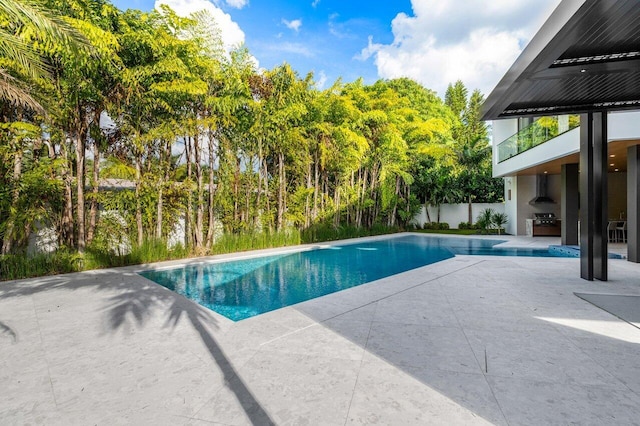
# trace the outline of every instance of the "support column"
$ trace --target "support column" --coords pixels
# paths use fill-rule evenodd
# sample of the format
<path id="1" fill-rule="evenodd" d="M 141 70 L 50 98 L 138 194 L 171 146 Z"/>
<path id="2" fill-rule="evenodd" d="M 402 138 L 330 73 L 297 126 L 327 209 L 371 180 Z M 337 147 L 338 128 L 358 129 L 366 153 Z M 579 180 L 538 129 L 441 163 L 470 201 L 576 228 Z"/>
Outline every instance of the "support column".
<path id="1" fill-rule="evenodd" d="M 561 245 L 578 245 L 578 231 L 579 209 L 579 164 L 565 164 L 561 166 Z"/>
<path id="2" fill-rule="evenodd" d="M 581 115 L 580 138 L 580 213 L 581 233 L 580 237 L 581 259 L 581 277 L 588 280 L 598 279 L 606 282 L 608 275 L 608 240 L 607 231 L 608 201 L 607 178 L 607 116 L 606 112 L 590 112 Z"/>
<path id="3" fill-rule="evenodd" d="M 630 262 L 640 263 L 640 164 L 640 148 L 637 144 L 627 149 L 627 243 L 628 253 L 627 257 Z"/>

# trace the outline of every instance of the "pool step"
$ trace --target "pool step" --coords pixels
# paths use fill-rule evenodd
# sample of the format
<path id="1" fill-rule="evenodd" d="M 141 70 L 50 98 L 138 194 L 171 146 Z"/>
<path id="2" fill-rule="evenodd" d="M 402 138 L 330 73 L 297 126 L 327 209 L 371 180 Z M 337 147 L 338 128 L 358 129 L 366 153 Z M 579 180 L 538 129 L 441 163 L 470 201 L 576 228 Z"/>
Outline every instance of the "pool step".
<path id="1" fill-rule="evenodd" d="M 549 245 L 549 253 L 556 253 L 567 257 L 571 257 L 580 258 L 580 250 L 579 246 L 575 245 Z M 624 259 L 625 257 L 619 254 L 613 253 L 609 253 L 609 259 Z"/>

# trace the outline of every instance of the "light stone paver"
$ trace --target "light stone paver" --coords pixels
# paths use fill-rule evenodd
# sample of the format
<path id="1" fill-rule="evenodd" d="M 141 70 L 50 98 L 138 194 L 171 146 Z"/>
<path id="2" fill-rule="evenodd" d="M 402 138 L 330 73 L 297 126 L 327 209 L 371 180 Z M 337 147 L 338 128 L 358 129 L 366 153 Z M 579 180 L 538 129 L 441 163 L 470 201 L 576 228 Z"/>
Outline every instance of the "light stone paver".
<path id="1" fill-rule="evenodd" d="M 125 424 L 152 425 L 362 425 L 487 424 L 510 425 L 567 424 L 640 424 L 640 330 L 575 296 L 574 292 L 640 295 L 640 265 L 611 259 L 609 282 L 588 282 L 579 278 L 579 259 L 458 256 L 452 259 L 235 323 L 135 274 L 139 266 L 0 283 L 0 425 L 44 424 L 49 425 Z M 554 239 L 504 238 L 509 246 L 536 246 L 559 243 Z M 165 262 L 157 267 L 173 266 L 178 262 Z"/>

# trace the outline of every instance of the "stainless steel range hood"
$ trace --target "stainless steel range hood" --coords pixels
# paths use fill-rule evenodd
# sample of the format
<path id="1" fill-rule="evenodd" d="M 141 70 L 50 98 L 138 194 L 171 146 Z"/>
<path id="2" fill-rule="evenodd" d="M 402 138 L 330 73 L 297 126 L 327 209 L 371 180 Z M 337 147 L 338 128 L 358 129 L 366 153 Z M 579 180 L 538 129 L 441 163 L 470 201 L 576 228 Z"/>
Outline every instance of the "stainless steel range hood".
<path id="1" fill-rule="evenodd" d="M 550 198 L 547 194 L 547 175 L 536 175 L 536 196 L 531 200 L 529 202 L 530 205 L 551 204 L 556 204 L 554 200 Z"/>

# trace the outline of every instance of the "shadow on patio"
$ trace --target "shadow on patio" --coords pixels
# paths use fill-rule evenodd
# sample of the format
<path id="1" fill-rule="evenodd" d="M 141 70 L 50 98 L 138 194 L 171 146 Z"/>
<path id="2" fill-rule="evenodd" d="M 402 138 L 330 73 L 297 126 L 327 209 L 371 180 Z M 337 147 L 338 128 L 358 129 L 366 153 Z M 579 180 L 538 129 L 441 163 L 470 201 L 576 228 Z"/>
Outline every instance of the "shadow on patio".
<path id="1" fill-rule="evenodd" d="M 90 358 L 96 349 L 107 351 L 112 344 L 120 349 L 128 347 L 136 349 L 140 343 L 133 340 L 147 334 L 152 334 L 152 346 L 160 339 L 181 340 L 185 322 L 190 326 L 206 349 L 221 377 L 219 383 L 204 384 L 204 388 L 211 389 L 210 396 L 214 394 L 216 385 L 228 388 L 233 394 L 252 424 L 266 425 L 275 424 L 237 372 L 233 364 L 217 341 L 215 334 L 221 332 L 218 321 L 208 310 L 134 274 L 116 274 L 98 270 L 94 274 L 74 274 L 14 282 L 0 283 L 0 302 L 13 302 L 33 296 L 38 297 L 33 305 L 49 306 L 47 314 L 57 310 L 65 316 L 86 315 L 90 318 L 76 318 L 77 331 L 67 329 L 61 338 L 67 335 L 78 334 L 89 339 L 107 340 L 95 343 L 87 342 L 87 349 L 82 341 L 59 341 L 59 345 L 71 347 L 72 351 L 62 351 L 67 359 L 52 358 L 47 360 L 50 364 L 61 365 L 85 357 Z M 20 341 L 20 325 L 10 327 L 10 310 L 3 308 L 0 320 L 0 336 L 7 335 L 14 344 Z M 102 379 L 128 387 L 141 385 L 130 382 L 131 376 L 123 372 Z M 90 387 L 92 372 L 75 370 L 76 381 Z M 64 408 L 72 411 L 82 409 L 77 399 Z M 91 328 L 92 316 L 99 316 L 100 331 Z M 52 379 L 52 390 L 57 403 L 61 398 L 56 391 L 56 381 Z M 113 352 L 113 356 L 122 358 L 121 365 L 126 363 L 127 354 Z M 155 354 L 170 362 L 173 353 Z M 100 366 L 80 362 L 90 369 Z M 183 414 L 185 418 L 195 413 L 193 409 Z M 120 333 L 120 339 L 108 339 L 108 335 L 115 336 Z M 62 320 L 59 327 L 64 328 L 70 325 Z M 20 377 L 23 372 L 17 371 L 11 378 Z M 143 354 L 151 358 L 153 354 L 144 350 Z M 49 358 L 50 351 L 44 350 L 44 357 Z M 44 337 L 45 344 L 56 344 Z M 60 380 L 61 388 L 58 392 L 63 392 L 65 385 Z M 140 352 L 132 350 L 131 356 Z M 198 355 L 191 350 L 192 357 Z M 41 314 L 39 321 L 45 321 Z M 98 302 L 90 299 L 99 298 Z"/>

